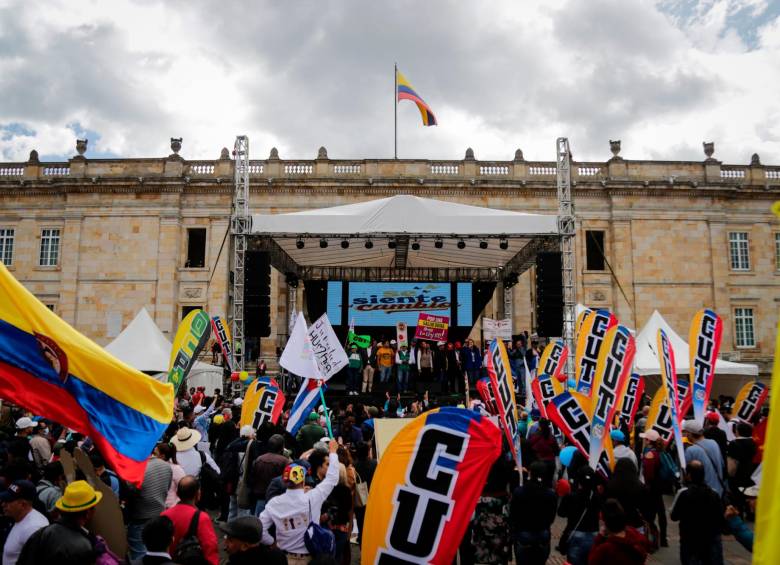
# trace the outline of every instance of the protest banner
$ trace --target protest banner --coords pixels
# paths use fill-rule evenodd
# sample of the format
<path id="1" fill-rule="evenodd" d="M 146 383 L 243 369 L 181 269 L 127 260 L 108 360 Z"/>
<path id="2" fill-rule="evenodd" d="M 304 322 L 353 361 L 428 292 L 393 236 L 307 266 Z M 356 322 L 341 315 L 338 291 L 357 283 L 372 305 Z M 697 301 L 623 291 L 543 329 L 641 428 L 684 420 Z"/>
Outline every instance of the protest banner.
<path id="1" fill-rule="evenodd" d="M 300 428 L 305 424 L 309 415 L 323 398 L 322 389 L 327 386 L 314 379 L 305 379 L 302 384 L 291 407 L 286 429 L 294 437 Z"/>
<path id="2" fill-rule="evenodd" d="M 692 394 L 694 418 L 697 424 L 703 426 L 705 414 L 714 377 L 717 357 L 721 343 L 723 324 L 721 318 L 713 311 L 709 309 L 703 309 L 696 313 L 692 321 L 689 334 L 689 362 L 690 382 L 692 386 Z"/>
<path id="3" fill-rule="evenodd" d="M 285 398 L 281 390 L 267 379 L 257 378 L 247 387 L 241 408 L 240 426 L 251 425 L 256 431 L 266 422 L 276 424 L 284 408 Z"/>
<path id="4" fill-rule="evenodd" d="M 681 468 L 685 468 L 685 459 L 681 428 L 681 423 L 682 417 L 680 413 L 676 367 L 673 349 L 666 333 L 662 328 L 659 328 L 657 334 L 657 355 L 660 366 L 662 386 L 666 393 L 667 402 L 670 412 L 670 419 L 677 450 L 678 458 Z"/>
<path id="5" fill-rule="evenodd" d="M 733 415 L 744 422 L 753 423 L 754 419 L 759 413 L 768 396 L 769 390 L 768 386 L 758 381 L 754 381 L 746 384 L 742 387 L 737 396 L 735 401 Z"/>
<path id="6" fill-rule="evenodd" d="M 311 344 L 311 350 L 318 367 L 321 380 L 326 381 L 341 370 L 344 367 L 348 365 L 349 360 L 330 323 L 327 314 L 323 314 L 308 330 L 308 337 Z"/>
<path id="7" fill-rule="evenodd" d="M 607 310 L 592 310 L 584 315 L 580 326 L 575 349 L 576 391 L 590 398 L 601 345 L 608 330 L 617 324 L 617 319 Z"/>
<path id="8" fill-rule="evenodd" d="M 366 507 L 360 563 L 368 564 L 391 563 L 423 563 L 437 565 L 450 565 L 468 525 L 493 462 L 501 455 L 501 432 L 487 417 L 465 409 L 447 407 L 421 414 L 397 432 L 376 468 Z"/>
<path id="9" fill-rule="evenodd" d="M 213 316 L 211 319 L 212 330 L 215 338 L 222 352 L 225 363 L 229 371 L 232 373 L 233 369 L 233 361 L 231 337 L 228 326 L 220 316 Z"/>
<path id="10" fill-rule="evenodd" d="M 531 391 L 542 416 L 548 419 L 547 411 L 547 407 L 554 397 L 562 393 L 564 388 L 562 383 L 548 374 L 543 373 L 531 382 Z"/>
<path id="11" fill-rule="evenodd" d="M 498 412 L 495 400 L 490 383 L 491 383 L 490 378 L 481 378 L 476 383 L 477 390 L 486 408 L 490 414 L 494 415 L 498 414 Z"/>
<path id="12" fill-rule="evenodd" d="M 347 342 L 347 346 L 354 345 L 362 349 L 366 349 L 370 347 L 371 339 L 370 335 L 359 335 L 355 333 L 354 318 L 350 323 L 348 331 Z"/>
<path id="13" fill-rule="evenodd" d="M 622 397 L 619 410 L 619 416 L 622 422 L 626 424 L 630 430 L 633 426 L 638 407 L 644 393 L 645 385 L 644 379 L 638 374 L 634 373 L 629 376 L 625 393 Z"/>
<path id="14" fill-rule="evenodd" d="M 549 375 L 559 381 L 565 380 L 565 375 L 564 371 L 569 352 L 568 348 L 562 339 L 557 339 L 548 343 L 543 352 L 538 364 L 539 370 L 539 374 L 544 373 Z"/>
<path id="15" fill-rule="evenodd" d="M 673 432 L 672 423 L 671 408 L 669 404 L 665 388 L 662 385 L 653 396 L 650 407 L 645 428 L 645 431 L 652 429 L 658 432 L 665 445 L 669 443 L 674 436 Z M 691 388 L 687 380 L 679 377 L 677 381 L 678 395 L 678 400 L 681 399 L 680 404 L 680 414 L 684 415 L 690 407 L 692 402 Z"/>
<path id="16" fill-rule="evenodd" d="M 631 369 L 635 352 L 635 342 L 626 326 L 618 325 L 610 328 L 605 335 L 601 344 L 593 382 L 593 394 L 591 398 L 591 411 L 589 464 L 595 470 L 605 446 L 605 440 L 608 436 L 619 401 L 625 389 L 628 374 Z"/>
<path id="17" fill-rule="evenodd" d="M 408 327 L 405 322 L 397 322 L 396 327 L 396 331 L 397 347 L 399 348 L 404 345 L 408 347 L 409 343 Z"/>
<path id="18" fill-rule="evenodd" d="M 315 361 L 311 343 L 307 329 L 307 325 L 303 313 L 299 313 L 288 341 L 279 360 L 280 365 L 294 375 L 307 379 L 322 379 L 317 362 Z"/>
<path id="19" fill-rule="evenodd" d="M 13 277 L 6 267 L 0 262 L 0 398 L 90 437 L 108 463 L 122 479 L 139 486 L 143 480 L 148 458 L 173 416 L 174 399 L 173 386 L 153 379 L 117 359 L 69 325 L 44 305 Z"/>
<path id="20" fill-rule="evenodd" d="M 174 390 L 177 391 L 195 363 L 199 354 L 206 345 L 209 339 L 211 330 L 211 320 L 206 312 L 200 308 L 189 313 L 180 323 L 173 341 L 168 373 L 168 381 L 174 385 Z"/>
<path id="21" fill-rule="evenodd" d="M 499 320 L 483 317 L 482 324 L 483 338 L 485 342 L 497 339 L 508 341 L 512 341 L 512 321 L 510 318 Z"/>
<path id="22" fill-rule="evenodd" d="M 442 341 L 447 341 L 449 322 L 449 317 L 445 316 L 441 316 L 424 313 L 419 313 L 418 320 L 415 334 L 415 338 L 419 340 Z"/>
<path id="23" fill-rule="evenodd" d="M 522 464 L 520 446 L 520 436 L 517 418 L 518 414 L 514 390 L 514 385 L 507 353 L 503 342 L 499 340 L 494 340 L 490 343 L 487 358 L 488 363 L 487 369 L 493 391 L 499 418 L 514 458 L 520 477 L 520 481 L 522 485 Z"/>

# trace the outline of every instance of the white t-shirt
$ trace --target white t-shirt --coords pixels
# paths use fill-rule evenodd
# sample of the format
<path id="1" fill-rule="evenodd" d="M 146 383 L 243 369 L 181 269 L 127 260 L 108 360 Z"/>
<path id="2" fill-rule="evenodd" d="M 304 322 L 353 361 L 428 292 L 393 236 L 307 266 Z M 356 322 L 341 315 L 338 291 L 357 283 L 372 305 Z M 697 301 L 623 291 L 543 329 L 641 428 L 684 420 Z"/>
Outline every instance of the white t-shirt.
<path id="1" fill-rule="evenodd" d="M 3 551 L 2 565 L 15 565 L 18 559 L 25 542 L 38 530 L 48 525 L 49 523 L 46 517 L 33 508 L 21 521 L 14 524 L 7 538 Z"/>

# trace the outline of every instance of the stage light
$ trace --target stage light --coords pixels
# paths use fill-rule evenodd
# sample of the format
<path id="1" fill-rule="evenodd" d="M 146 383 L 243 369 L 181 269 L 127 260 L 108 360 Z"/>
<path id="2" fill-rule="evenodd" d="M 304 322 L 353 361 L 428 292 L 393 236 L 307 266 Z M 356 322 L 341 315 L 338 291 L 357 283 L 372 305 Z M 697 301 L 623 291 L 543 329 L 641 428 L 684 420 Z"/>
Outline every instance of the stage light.
<path id="1" fill-rule="evenodd" d="M 434 243 L 435 248 L 438 249 L 442 249 L 443 247 L 443 241 L 440 239 L 436 239 Z"/>
<path id="2" fill-rule="evenodd" d="M 299 238 L 296 242 L 296 248 L 299 249 L 303 249 L 305 245 L 304 241 L 303 240 Z"/>
<path id="3" fill-rule="evenodd" d="M 395 240 L 391 240 L 389 241 L 388 242 L 388 248 L 393 249 L 395 249 L 397 244 Z"/>
<path id="4" fill-rule="evenodd" d="M 340 243 L 342 249 L 346 249 L 348 248 L 350 244 L 348 240 L 346 239 L 345 239 L 341 241 L 341 245 Z"/>
<path id="5" fill-rule="evenodd" d="M 461 250 L 465 248 L 466 246 L 466 245 L 463 239 L 459 240 L 457 244 L 457 248 Z"/>
<path id="6" fill-rule="evenodd" d="M 509 242 L 505 239 L 502 239 L 499 245 L 501 250 L 507 250 L 509 246 Z"/>
<path id="7" fill-rule="evenodd" d="M 479 242 L 479 245 L 480 249 L 484 250 L 488 248 L 488 242 L 485 240 L 483 240 Z"/>
<path id="8" fill-rule="evenodd" d="M 367 240 L 364 245 L 366 249 L 372 249 L 373 247 L 373 243 L 371 240 Z"/>
<path id="9" fill-rule="evenodd" d="M 415 251 L 419 251 L 420 249 L 420 243 L 416 241 L 414 241 L 411 246 L 412 250 Z"/>
<path id="10" fill-rule="evenodd" d="M 320 240 L 319 244 L 320 248 L 322 248 L 323 249 L 328 247 L 328 241 L 324 238 Z"/>

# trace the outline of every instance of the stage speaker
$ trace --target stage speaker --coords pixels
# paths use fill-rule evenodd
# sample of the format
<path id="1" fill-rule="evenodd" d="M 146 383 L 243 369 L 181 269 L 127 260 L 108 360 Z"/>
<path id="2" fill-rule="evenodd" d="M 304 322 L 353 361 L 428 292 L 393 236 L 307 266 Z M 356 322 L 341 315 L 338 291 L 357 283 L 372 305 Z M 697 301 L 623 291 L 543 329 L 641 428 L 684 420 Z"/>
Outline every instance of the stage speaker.
<path id="1" fill-rule="evenodd" d="M 536 305 L 537 335 L 544 337 L 557 337 L 563 334 L 563 303 L 562 270 L 562 257 L 560 252 L 544 252 L 538 254 L 536 258 Z"/>
<path id="2" fill-rule="evenodd" d="M 245 254 L 244 287 L 244 324 L 245 338 L 258 338 L 270 336 L 271 327 L 270 314 L 270 289 L 271 283 L 270 279 L 271 269 L 268 253 L 264 252 L 249 251 Z"/>

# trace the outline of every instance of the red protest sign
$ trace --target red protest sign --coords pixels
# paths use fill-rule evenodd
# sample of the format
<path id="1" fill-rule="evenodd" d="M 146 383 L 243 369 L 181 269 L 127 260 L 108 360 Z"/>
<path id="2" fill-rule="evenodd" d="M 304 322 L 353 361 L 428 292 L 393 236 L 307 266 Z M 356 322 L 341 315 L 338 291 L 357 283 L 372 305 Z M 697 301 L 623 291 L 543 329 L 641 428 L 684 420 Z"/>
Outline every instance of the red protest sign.
<path id="1" fill-rule="evenodd" d="M 416 339 L 420 340 L 443 341 L 447 341 L 449 322 L 449 317 L 433 315 L 425 313 L 420 313 L 415 334 Z"/>

